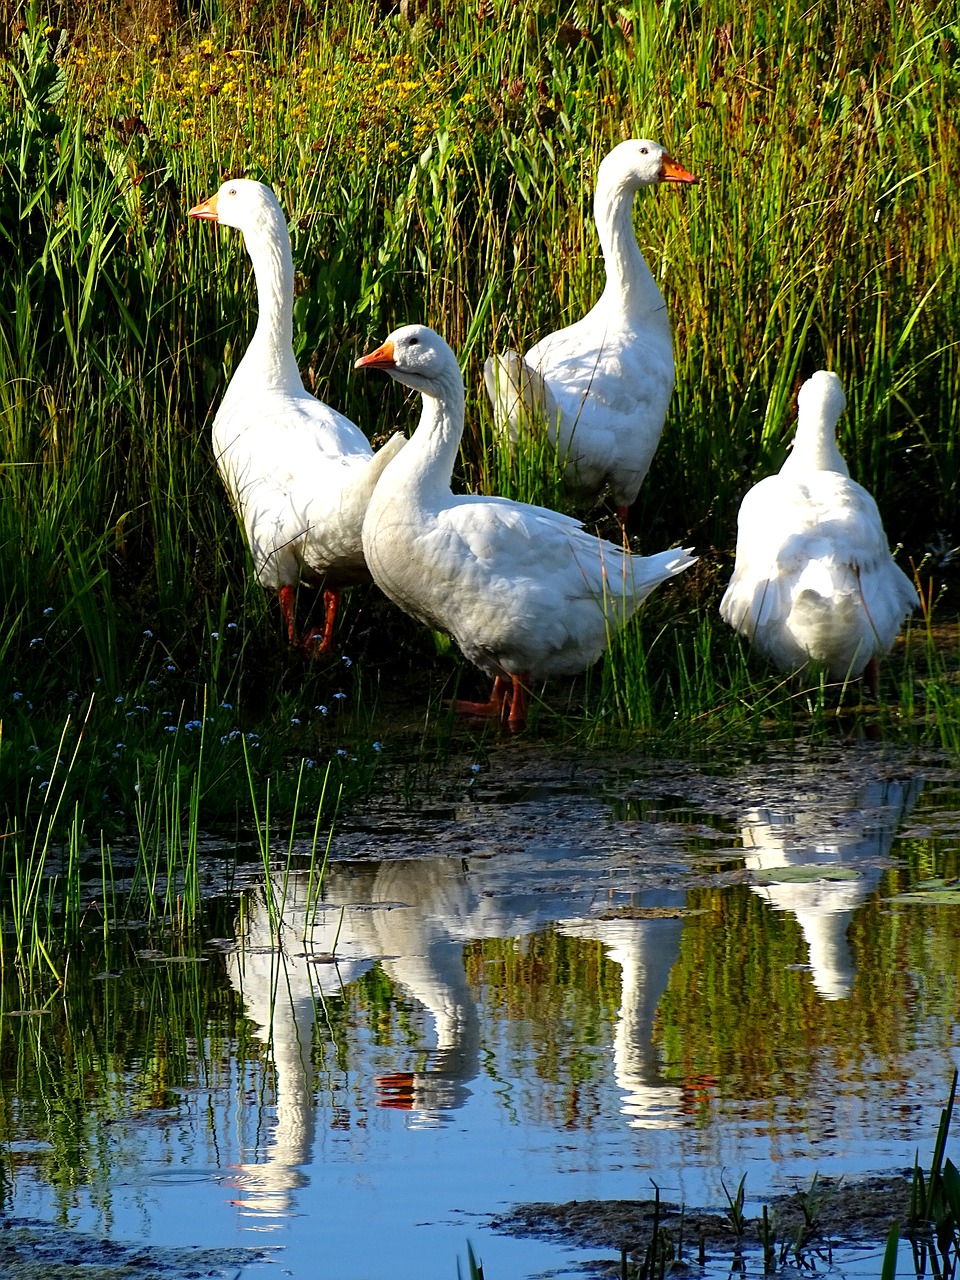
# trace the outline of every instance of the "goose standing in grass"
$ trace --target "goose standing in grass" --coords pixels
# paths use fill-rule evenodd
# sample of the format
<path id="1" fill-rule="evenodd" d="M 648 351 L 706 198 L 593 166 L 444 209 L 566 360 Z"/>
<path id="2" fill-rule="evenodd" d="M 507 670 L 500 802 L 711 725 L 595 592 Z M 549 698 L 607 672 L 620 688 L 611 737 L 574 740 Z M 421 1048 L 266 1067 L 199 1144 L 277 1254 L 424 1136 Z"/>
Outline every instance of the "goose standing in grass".
<path id="1" fill-rule="evenodd" d="M 835 440 L 835 428 L 846 403 L 840 380 L 833 372 L 818 371 L 801 386 L 798 399 L 798 422 L 792 450 L 778 474 L 763 479 L 747 493 L 740 508 L 734 572 L 720 605 L 721 616 L 777 668 L 791 672 L 812 661 L 824 667 L 835 681 L 865 676 L 870 690 L 877 693 L 877 657 L 889 651 L 907 615 L 920 603 L 915 588 L 891 555 L 877 506 L 869 492 L 852 479 Z"/>
<path id="2" fill-rule="evenodd" d="M 663 182 L 693 183 L 698 180 L 653 141 L 633 138 L 616 146 L 599 165 L 593 210 L 608 279 L 599 301 L 580 321 L 540 339 L 523 357 L 514 351 L 487 359 L 483 374 L 497 429 L 516 442 L 522 429 L 545 423 L 551 443 L 557 448 L 572 487 L 593 499 L 608 487 L 622 527 L 651 464 L 661 434 L 674 384 L 674 362 L 671 329 L 665 303 L 638 245 L 633 224 L 633 200 L 638 189 Z"/>
<path id="3" fill-rule="evenodd" d="M 399 432 L 375 454 L 363 432 L 348 419 L 312 396 L 304 387 L 293 350 L 292 325 L 294 271 L 286 219 L 271 188 L 249 179 L 230 179 L 210 198 L 190 209 L 188 216 L 240 229 L 255 272 L 259 312 L 256 331 L 227 388 L 213 425 L 212 438 L 219 471 L 244 529 L 260 584 L 277 592 L 290 643 L 312 657 L 330 650 L 341 587 L 369 580 L 361 547 L 361 528 L 366 505 L 383 468 L 406 440 Z M 324 587 L 324 630 L 313 629 L 298 638 L 295 616 L 295 591 L 300 582 Z"/>
<path id="4" fill-rule="evenodd" d="M 497 497 L 452 494 L 450 482 L 464 427 L 464 386 L 456 355 L 441 337 L 423 325 L 409 325 L 394 331 L 378 349 L 358 359 L 355 368 L 377 368 L 423 395 L 421 422 L 402 452 L 386 466 L 368 507 L 363 526 L 363 549 L 373 579 L 389 598 L 425 625 L 451 634 L 466 658 L 495 678 L 489 703 L 457 702 L 458 711 L 499 718 L 514 732 L 525 727 L 529 685 L 546 677 L 577 674 L 597 659 L 613 637 L 657 585 L 694 563 L 688 550 L 672 550 L 648 557 L 635 556 L 586 532 L 578 521 L 554 511 Z"/>

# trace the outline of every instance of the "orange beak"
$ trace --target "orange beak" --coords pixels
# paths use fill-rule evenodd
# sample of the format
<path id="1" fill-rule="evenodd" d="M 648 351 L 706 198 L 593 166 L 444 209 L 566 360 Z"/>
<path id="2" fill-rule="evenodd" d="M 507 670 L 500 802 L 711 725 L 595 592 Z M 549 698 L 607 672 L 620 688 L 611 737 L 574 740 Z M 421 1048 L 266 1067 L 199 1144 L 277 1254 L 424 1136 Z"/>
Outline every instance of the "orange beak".
<path id="1" fill-rule="evenodd" d="M 188 217 L 204 220 L 218 221 L 217 200 L 217 194 L 215 194 L 198 204 L 189 210 Z"/>
<path id="2" fill-rule="evenodd" d="M 354 365 L 355 369 L 372 367 L 388 370 L 395 367 L 394 347 L 392 341 L 388 340 L 372 352 L 357 359 Z"/>
<path id="3" fill-rule="evenodd" d="M 693 175 L 669 156 L 664 155 L 659 176 L 661 181 L 695 184 L 699 182 L 698 178 Z"/>

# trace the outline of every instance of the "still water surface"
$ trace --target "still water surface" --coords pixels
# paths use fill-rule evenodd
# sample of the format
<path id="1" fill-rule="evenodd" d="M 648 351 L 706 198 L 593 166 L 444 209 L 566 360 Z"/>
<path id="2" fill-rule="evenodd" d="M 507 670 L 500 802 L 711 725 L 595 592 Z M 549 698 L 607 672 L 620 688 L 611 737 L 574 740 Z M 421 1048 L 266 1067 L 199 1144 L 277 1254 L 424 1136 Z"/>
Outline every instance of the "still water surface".
<path id="1" fill-rule="evenodd" d="M 470 1239 L 489 1279 L 574 1274 L 585 1259 L 615 1255 L 516 1238 L 491 1230 L 489 1218 L 518 1202 L 650 1197 L 652 1190 L 690 1207 L 721 1207 L 744 1174 L 751 1204 L 824 1175 L 890 1172 L 928 1159 L 954 1064 L 960 1062 L 960 903 L 897 900 L 906 888 L 960 870 L 960 781 L 944 763 L 863 745 L 771 757 L 718 770 L 659 761 L 561 762 L 509 743 L 478 768 L 467 759 L 424 802 L 387 806 L 337 831 L 319 902 L 311 899 L 306 872 L 246 873 L 232 891 L 235 932 L 186 957 L 142 951 L 96 976 L 81 1016 L 52 1007 L 29 1017 L 8 1006 L 0 1028 L 3 1193 L 6 1210 L 124 1239 L 175 1245 L 268 1245 L 279 1253 L 242 1271 L 245 1280 L 282 1274 L 328 1280 L 452 1278 Z M 878 1275 L 879 1249 L 841 1256 L 835 1275 Z"/>

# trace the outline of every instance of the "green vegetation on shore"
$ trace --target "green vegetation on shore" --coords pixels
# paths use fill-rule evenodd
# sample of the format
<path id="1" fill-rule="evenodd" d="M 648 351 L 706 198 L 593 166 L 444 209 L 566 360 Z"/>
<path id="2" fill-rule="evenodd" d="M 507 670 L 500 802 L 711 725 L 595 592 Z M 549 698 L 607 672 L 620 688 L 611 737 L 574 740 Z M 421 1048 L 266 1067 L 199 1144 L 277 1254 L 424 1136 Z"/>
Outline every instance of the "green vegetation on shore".
<path id="1" fill-rule="evenodd" d="M 0 20 L 0 229 L 5 265 L 0 282 L 0 783 L 7 836 L 0 859 L 74 829 L 80 843 L 133 834 L 187 805 L 193 822 L 251 820 L 250 789 L 271 784 L 277 812 L 366 792 L 378 762 L 384 708 L 422 720 L 460 678 L 456 659 L 369 589 L 354 590 L 342 615 L 337 657 L 309 668 L 286 653 L 274 607 L 253 579 L 209 449 L 211 416 L 255 322 L 254 284 L 239 234 L 203 235 L 184 215 L 229 173 L 259 177 L 277 189 L 290 218 L 299 273 L 294 335 L 306 381 L 374 438 L 415 422 L 416 405 L 350 373 L 354 356 L 401 321 L 427 320 L 461 352 L 469 392 L 460 484 L 532 498 L 559 500 L 548 458 L 504 458 L 492 447 L 479 367 L 490 350 L 526 344 L 594 301 L 602 275 L 590 210 L 596 161 L 623 135 L 655 135 L 703 182 L 638 200 L 638 238 L 667 298 L 675 330 L 678 384 L 664 437 L 633 518 L 641 550 L 693 542 L 702 565 L 653 599 L 642 620 L 585 682 L 546 691 L 565 733 L 612 727 L 707 740 L 830 708 L 822 688 L 790 686 L 751 663 L 714 614 L 730 563 L 737 506 L 747 486 L 782 460 L 796 379 L 825 364 L 841 373 L 849 403 L 840 442 L 855 475 L 874 491 L 905 568 L 915 567 L 929 607 L 886 681 L 910 731 L 957 749 L 956 605 L 941 595 L 959 522 L 958 243 L 951 195 L 960 181 L 960 25 L 949 5 L 640 4 L 418 3 L 367 8 L 306 0 L 248 6 L 152 0 L 86 6 L 28 0 Z M 322 789 L 331 761 L 339 784 Z"/>

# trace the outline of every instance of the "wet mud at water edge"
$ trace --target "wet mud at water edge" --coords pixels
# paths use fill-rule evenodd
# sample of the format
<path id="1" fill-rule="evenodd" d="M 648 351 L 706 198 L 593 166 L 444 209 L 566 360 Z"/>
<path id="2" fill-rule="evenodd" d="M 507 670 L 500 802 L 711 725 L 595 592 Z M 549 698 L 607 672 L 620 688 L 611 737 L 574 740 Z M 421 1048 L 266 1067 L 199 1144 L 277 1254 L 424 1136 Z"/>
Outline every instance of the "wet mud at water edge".
<path id="1" fill-rule="evenodd" d="M 928 1160 L 960 1047 L 960 771 L 941 755 L 868 744 L 805 748 L 704 764 L 617 755 L 563 756 L 514 740 L 477 759 L 465 755 L 337 823 L 320 892 L 310 880 L 306 845 L 266 877 L 258 859 L 234 860 L 224 920 L 196 953 L 157 938 L 120 950 L 83 990 L 83 1009 L 5 1005 L 0 1025 L 0 1188 L 6 1213 L 65 1225 L 72 1258 L 84 1259 L 88 1237 L 141 1248 L 114 1273 L 135 1280 L 162 1273 L 156 1249 L 269 1247 L 271 1261 L 236 1261 L 242 1280 L 285 1274 L 323 1280 L 454 1275 L 469 1239 L 489 1280 L 610 1268 L 649 1220 L 639 1209 L 659 1187 L 662 1204 L 683 1213 L 684 1258 L 695 1267 L 702 1235 L 705 1278 L 730 1272 L 727 1195 L 745 1179 L 744 1216 L 754 1224 L 767 1205 L 783 1246 L 801 1201 L 819 1217 L 809 1248 L 827 1250 L 834 1277 L 878 1276 L 880 1239 L 904 1211 L 904 1170 Z M 30 1280 L 27 1243 L 0 1264 Z M 755 1225 L 742 1247 L 762 1275 Z M 232 852 L 207 845 L 211 868 Z"/>

